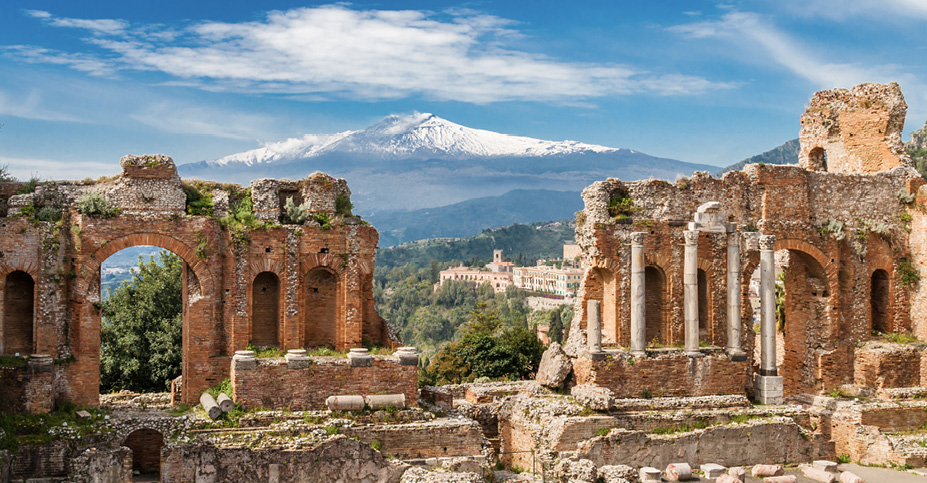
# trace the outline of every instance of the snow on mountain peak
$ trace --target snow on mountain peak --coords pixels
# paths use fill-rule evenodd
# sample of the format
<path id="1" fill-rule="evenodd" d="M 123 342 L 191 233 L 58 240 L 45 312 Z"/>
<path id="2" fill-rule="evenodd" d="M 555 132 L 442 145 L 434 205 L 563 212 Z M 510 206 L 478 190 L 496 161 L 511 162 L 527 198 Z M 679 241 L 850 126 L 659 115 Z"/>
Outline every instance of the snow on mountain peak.
<path id="1" fill-rule="evenodd" d="M 409 115 L 391 115 L 366 129 L 325 135 L 308 134 L 300 138 L 292 138 L 279 142 L 267 143 L 261 148 L 224 157 L 209 163 L 220 165 L 241 163 L 247 165 L 270 163 L 280 160 L 305 159 L 328 153 L 338 152 L 389 158 L 402 158 L 440 155 L 456 157 L 531 156 L 545 156 L 569 154 L 581 152 L 611 152 L 619 149 L 570 141 L 555 142 L 470 128 L 446 120 L 432 114 L 415 112 Z"/>

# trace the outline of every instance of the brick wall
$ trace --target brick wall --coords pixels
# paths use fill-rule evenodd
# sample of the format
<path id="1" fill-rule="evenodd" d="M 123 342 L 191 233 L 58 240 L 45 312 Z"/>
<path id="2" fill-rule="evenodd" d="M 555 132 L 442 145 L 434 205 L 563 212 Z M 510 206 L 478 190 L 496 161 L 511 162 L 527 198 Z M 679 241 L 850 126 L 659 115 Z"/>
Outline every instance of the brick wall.
<path id="1" fill-rule="evenodd" d="M 875 389 L 918 386 L 921 382 L 921 362 L 924 352 L 922 347 L 911 345 L 880 343 L 870 343 L 855 350 L 854 375 L 854 383 Z"/>
<path id="2" fill-rule="evenodd" d="M 574 371 L 578 384 L 591 384 L 610 389 L 617 398 L 651 396 L 655 397 L 670 396 L 693 396 L 735 394 L 744 394 L 749 383 L 749 367 L 746 362 L 736 362 L 723 355 L 711 354 L 701 358 L 691 358 L 680 352 L 674 351 L 669 353 L 636 359 L 623 355 L 600 361 L 593 361 L 585 357 L 574 360 Z"/>
<path id="3" fill-rule="evenodd" d="M 140 471 L 143 473 L 156 473 L 160 471 L 161 454 L 161 450 L 164 444 L 163 436 L 157 431 L 152 429 L 144 428 L 135 431 L 129 434 L 122 444 L 127 447 L 132 451 L 132 469 Z"/>
<path id="4" fill-rule="evenodd" d="M 369 367 L 352 367 L 347 359 L 328 357 L 313 357 L 306 368 L 290 369 L 284 359 L 258 359 L 254 369 L 243 369 L 233 360 L 231 379 L 235 401 L 249 408 L 262 407 L 268 409 L 325 409 L 325 399 L 333 395 L 350 395 L 405 394 L 407 407 L 417 405 L 417 365 L 401 365 L 394 357 L 374 356 L 373 365 Z"/>

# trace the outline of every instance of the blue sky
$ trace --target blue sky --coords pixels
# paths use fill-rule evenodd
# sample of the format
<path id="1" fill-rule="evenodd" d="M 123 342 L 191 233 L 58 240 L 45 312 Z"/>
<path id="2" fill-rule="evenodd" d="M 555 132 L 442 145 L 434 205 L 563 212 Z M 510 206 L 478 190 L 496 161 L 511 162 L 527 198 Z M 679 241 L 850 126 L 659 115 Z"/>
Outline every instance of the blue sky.
<path id="1" fill-rule="evenodd" d="M 534 1 L 479 2 L 410 1 L 322 4 L 275 1 L 6 1 L 0 6 L 0 161 L 19 177 L 78 178 L 117 173 L 122 154 L 165 153 L 181 163 L 212 159 L 307 133 L 328 133 L 365 127 L 391 113 L 430 112 L 460 124 L 512 134 L 630 148 L 654 155 L 723 166 L 766 150 L 798 135 L 798 118 L 814 91 L 866 82 L 900 82 L 909 106 L 905 138 L 927 120 L 927 0 L 797 0 L 724 2 Z"/>

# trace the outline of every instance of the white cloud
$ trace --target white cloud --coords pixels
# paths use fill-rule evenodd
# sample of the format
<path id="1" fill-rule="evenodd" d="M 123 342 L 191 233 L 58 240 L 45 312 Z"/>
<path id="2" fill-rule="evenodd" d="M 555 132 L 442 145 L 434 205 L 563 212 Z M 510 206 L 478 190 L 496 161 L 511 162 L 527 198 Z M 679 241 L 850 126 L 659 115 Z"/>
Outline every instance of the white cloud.
<path id="1" fill-rule="evenodd" d="M 0 46 L 0 55 L 30 63 L 38 63 L 64 65 L 76 70 L 88 73 L 95 76 L 113 76 L 117 70 L 106 61 L 88 54 L 78 53 L 67 53 L 34 46 L 22 45 L 10 45 L 8 46 Z"/>
<path id="2" fill-rule="evenodd" d="M 87 122 L 86 120 L 66 114 L 59 109 L 50 109 L 43 100 L 41 95 L 34 89 L 26 93 L 17 93 L 17 95 L 11 95 L 0 91 L 0 114 L 27 119 L 54 121 L 77 122 Z"/>
<path id="3" fill-rule="evenodd" d="M 759 59 L 766 59 L 787 69 L 797 76 L 804 78 L 820 88 L 848 87 L 863 82 L 915 81 L 912 76 L 899 71 L 895 65 L 863 65 L 855 63 L 838 63 L 829 61 L 806 43 L 795 40 L 786 33 L 776 28 L 769 17 L 749 12 L 732 11 L 721 16 L 719 20 L 711 20 L 669 27 L 668 30 L 693 39 L 704 39 L 709 38 L 720 39 L 728 42 L 738 49 L 759 49 L 762 54 Z"/>
<path id="4" fill-rule="evenodd" d="M 864 0 L 817 0 L 813 1 L 801 0 L 778 0 L 777 5 L 796 16 L 837 20 L 859 17 L 869 20 L 875 17 L 882 19 L 887 19 L 897 22 L 902 22 L 914 19 L 922 19 L 927 18 L 927 3 L 923 0 L 884 0 L 880 1 Z"/>
<path id="5" fill-rule="evenodd" d="M 336 5 L 269 12 L 264 20 L 238 23 L 202 22 L 179 31 L 157 26 L 131 26 L 121 20 L 82 21 L 30 13 L 52 26 L 88 28 L 96 34 L 87 40 L 105 53 L 91 57 L 112 69 L 158 71 L 168 74 L 176 81 L 206 89 L 256 93 L 269 93 L 377 100 L 422 95 L 432 99 L 482 103 L 513 100 L 547 101 L 567 103 L 608 96 L 642 93 L 665 95 L 684 95 L 734 87 L 730 84 L 672 72 L 654 74 L 626 65 L 565 62 L 536 53 L 506 48 L 506 41 L 523 36 L 511 20 L 462 9 L 437 14 L 412 10 L 355 10 Z M 96 73 L 104 71 L 83 54 L 33 52 L 20 56 L 30 61 L 57 62 Z"/>
<path id="6" fill-rule="evenodd" d="M 266 116 L 247 114 L 212 108 L 168 101 L 150 104 L 142 107 L 130 117 L 134 120 L 166 132 L 185 134 L 198 134 L 230 139 L 253 141 L 257 138 L 274 136 L 274 132 L 268 131 L 264 128 L 275 124 L 273 119 Z"/>
<path id="7" fill-rule="evenodd" d="M 16 178 L 24 180 L 34 176 L 42 178 L 42 173 L 54 173 L 54 179 L 83 179 L 89 177 L 95 177 L 114 174 L 114 164 L 90 161 L 78 161 L 43 159 L 10 157 L 0 156 L 0 166 L 7 166 L 9 173 Z"/>

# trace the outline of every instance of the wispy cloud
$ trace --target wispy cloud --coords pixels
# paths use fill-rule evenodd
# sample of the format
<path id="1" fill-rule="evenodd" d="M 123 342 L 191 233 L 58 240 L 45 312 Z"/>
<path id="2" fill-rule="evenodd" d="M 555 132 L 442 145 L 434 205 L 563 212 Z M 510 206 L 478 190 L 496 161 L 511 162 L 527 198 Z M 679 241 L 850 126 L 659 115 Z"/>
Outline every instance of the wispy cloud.
<path id="1" fill-rule="evenodd" d="M 512 20 L 463 9 L 434 13 L 412 10 L 357 10 L 338 5 L 270 12 L 262 21 L 236 23 L 203 22 L 178 30 L 152 25 L 136 26 L 120 20 L 86 20 L 61 18 L 40 10 L 27 13 L 51 26 L 82 28 L 94 33 L 85 40 L 98 49 L 95 54 L 54 52 L 20 46 L 6 53 L 33 62 L 54 62 L 98 74 L 110 70 L 160 71 L 180 82 L 210 90 L 301 95 L 374 100 L 393 99 L 422 95 L 431 99 L 483 103 L 517 100 L 571 103 L 603 97 L 642 93 L 662 95 L 689 95 L 730 88 L 736 85 L 676 72 L 654 73 L 628 65 L 566 62 L 542 54 L 509 48 L 512 39 L 524 37 Z"/>
<path id="2" fill-rule="evenodd" d="M 67 114 L 58 109 L 51 108 L 44 102 L 39 92 L 33 90 L 21 95 L 13 95 L 0 91 L 0 114 L 5 115 L 28 119 L 51 121 L 80 122 L 87 122 L 86 120 L 73 116 Z"/>
<path id="3" fill-rule="evenodd" d="M 848 86 L 863 82 L 887 82 L 907 79 L 913 81 L 913 77 L 900 71 L 896 65 L 863 65 L 856 63 L 841 63 L 829 61 L 826 56 L 817 52 L 806 43 L 794 39 L 788 34 L 776 28 L 769 17 L 750 12 L 730 11 L 716 20 L 708 20 L 669 27 L 668 30 L 692 39 L 720 39 L 739 49 L 759 49 L 762 55 L 758 59 L 766 59 L 811 82 L 819 88 L 831 88 L 839 86 Z"/>
<path id="4" fill-rule="evenodd" d="M 114 163 L 108 163 L 89 161 L 78 161 L 9 157 L 0 156 L 0 166 L 6 166 L 10 174 L 19 179 L 28 179 L 33 176 L 41 177 L 43 173 L 54 173 L 54 179 L 82 179 L 88 177 L 95 177 L 113 173 Z"/>
<path id="5" fill-rule="evenodd" d="M 130 116 L 134 120 L 166 132 L 185 134 L 195 134 L 212 136 L 221 138 L 252 141 L 258 138 L 274 136 L 273 132 L 265 131 L 262 126 L 276 125 L 274 119 L 266 116 L 241 113 L 201 106 L 197 106 L 166 101 L 146 105 Z"/>
<path id="6" fill-rule="evenodd" d="M 888 18 L 892 20 L 901 22 L 916 19 L 927 19 L 927 3 L 923 0 L 884 0 L 876 2 L 869 0 L 816 0 L 812 2 L 805 0 L 779 0 L 778 6 L 797 16 L 841 20 L 857 17 L 863 17 L 870 20 L 874 17 L 882 19 Z"/>
<path id="7" fill-rule="evenodd" d="M 61 65 L 96 76 L 113 76 L 118 69 L 105 60 L 89 54 L 79 53 L 70 53 L 33 46 L 23 45 L 11 45 L 7 46 L 0 46 L 0 55 L 29 63 L 37 63 Z"/>

